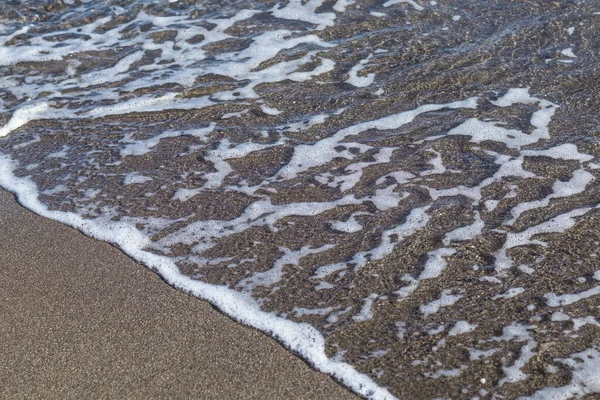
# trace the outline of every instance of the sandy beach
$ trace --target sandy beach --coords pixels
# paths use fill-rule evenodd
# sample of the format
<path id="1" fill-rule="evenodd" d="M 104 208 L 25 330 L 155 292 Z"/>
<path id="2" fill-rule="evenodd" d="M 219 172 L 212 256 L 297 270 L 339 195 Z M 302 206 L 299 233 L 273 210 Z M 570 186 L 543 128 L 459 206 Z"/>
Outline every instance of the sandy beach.
<path id="1" fill-rule="evenodd" d="M 12 194 L 0 190 L 0 315 L 0 399 L 141 398 L 311 399 L 315 398 L 350 399 L 357 397 L 326 376 L 313 370 L 266 335 L 236 323 L 216 311 L 208 304 L 171 288 L 150 271 L 130 259 L 112 246 L 89 238 L 73 229 L 37 216 L 18 205 Z"/>
<path id="2" fill-rule="evenodd" d="M 600 1 L 396 0 L 0 0 L 0 187 L 18 194 L 20 204 L 6 191 L 0 197 L 0 399 L 174 398 L 193 399 L 334 399 L 361 396 L 370 400 L 411 399 L 600 399 L 600 47 Z"/>

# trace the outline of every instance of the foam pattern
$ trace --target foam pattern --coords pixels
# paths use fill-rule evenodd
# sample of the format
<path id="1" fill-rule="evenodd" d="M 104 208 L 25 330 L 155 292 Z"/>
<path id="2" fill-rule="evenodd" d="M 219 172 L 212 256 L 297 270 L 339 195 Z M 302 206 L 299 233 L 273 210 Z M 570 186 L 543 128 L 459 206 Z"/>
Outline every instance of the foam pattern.
<path id="1" fill-rule="evenodd" d="M 526 69 L 532 74 L 509 76 L 487 59 L 490 77 L 477 76 L 478 59 L 489 50 L 499 57 L 512 42 L 507 32 L 531 34 L 526 17 L 506 8 L 489 31 L 493 8 L 466 2 L 312 0 L 201 2 L 103 1 L 95 3 L 71 0 L 36 20 L 24 4 L 1 8 L 8 17 L 0 27 L 0 185 L 17 194 L 20 203 L 36 213 L 74 227 L 95 238 L 115 244 L 128 255 L 157 272 L 168 284 L 209 301 L 232 318 L 268 333 L 312 365 L 366 398 L 500 398 L 565 399 L 599 392 L 597 328 L 600 270 L 597 258 L 599 205 L 597 144 L 594 137 L 575 134 L 585 129 L 569 118 L 572 105 L 536 81 L 540 68 L 561 77 L 591 57 L 583 45 L 572 44 L 586 25 L 561 29 L 550 50 L 543 48 Z M 540 7 L 545 19 L 558 20 L 569 13 L 552 9 Z M 594 17 L 584 5 L 570 5 L 573 15 Z M 505 64 L 517 71 L 530 53 Z M 459 42 L 469 33 L 485 39 Z M 519 52 L 541 44 L 525 42 Z"/>

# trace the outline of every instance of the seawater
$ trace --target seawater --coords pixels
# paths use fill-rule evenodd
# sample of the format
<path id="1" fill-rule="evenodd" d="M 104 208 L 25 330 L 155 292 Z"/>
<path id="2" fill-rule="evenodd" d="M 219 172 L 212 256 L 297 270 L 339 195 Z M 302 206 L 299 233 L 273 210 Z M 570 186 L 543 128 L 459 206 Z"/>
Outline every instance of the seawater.
<path id="1" fill-rule="evenodd" d="M 10 1 L 0 5 L 0 184 L 34 212 L 72 226 L 93 237 L 111 242 L 162 276 L 169 284 L 209 301 L 232 318 L 267 332 L 318 369 L 367 398 L 503 398 L 566 399 L 600 392 L 600 351 L 599 170 L 599 73 L 600 1 L 341 0 L 223 1 L 78 0 Z"/>

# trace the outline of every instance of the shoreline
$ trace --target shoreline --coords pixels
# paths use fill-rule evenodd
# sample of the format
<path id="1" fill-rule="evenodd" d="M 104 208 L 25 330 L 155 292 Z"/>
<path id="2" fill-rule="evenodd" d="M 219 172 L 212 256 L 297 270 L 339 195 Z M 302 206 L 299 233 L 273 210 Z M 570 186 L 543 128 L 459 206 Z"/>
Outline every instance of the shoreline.
<path id="1" fill-rule="evenodd" d="M 77 398 L 81 397 L 140 398 L 176 398 L 197 397 L 310 399 L 326 395 L 332 399 L 354 399 L 358 398 L 327 375 L 317 372 L 265 334 L 237 323 L 215 310 L 211 305 L 170 287 L 153 272 L 132 260 L 115 247 L 88 237 L 65 225 L 45 219 L 21 207 L 10 192 L 0 190 L 1 271 L 2 319 L 0 323 L 0 352 L 5 367 L 0 367 L 0 398 Z"/>

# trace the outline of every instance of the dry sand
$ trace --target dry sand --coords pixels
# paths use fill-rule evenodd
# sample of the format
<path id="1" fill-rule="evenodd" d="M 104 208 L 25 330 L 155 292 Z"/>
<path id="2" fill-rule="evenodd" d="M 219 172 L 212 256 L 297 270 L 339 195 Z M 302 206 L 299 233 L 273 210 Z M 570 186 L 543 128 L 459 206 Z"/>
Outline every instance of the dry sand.
<path id="1" fill-rule="evenodd" d="M 171 288 L 150 271 L 130 259 L 112 246 L 89 238 L 70 228 L 37 216 L 18 205 L 11 193 L 0 190 L 0 399 L 132 398 L 315 399 L 352 399 L 356 397 L 327 376 L 313 370 L 266 335 L 236 323 L 216 311 L 208 304 Z"/>

